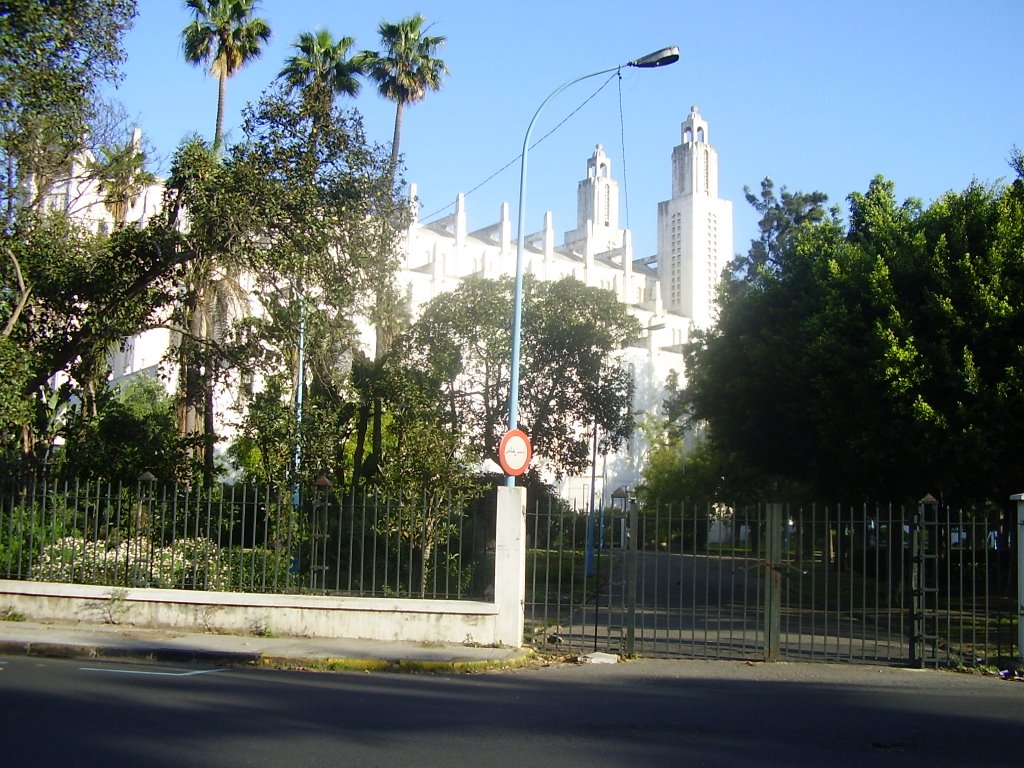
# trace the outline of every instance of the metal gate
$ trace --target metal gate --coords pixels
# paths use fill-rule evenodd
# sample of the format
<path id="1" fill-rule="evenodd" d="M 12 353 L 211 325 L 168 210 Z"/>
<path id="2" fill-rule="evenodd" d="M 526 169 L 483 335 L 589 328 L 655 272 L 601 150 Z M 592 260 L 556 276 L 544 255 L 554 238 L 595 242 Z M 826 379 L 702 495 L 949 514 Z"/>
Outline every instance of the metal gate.
<path id="1" fill-rule="evenodd" d="M 913 507 L 759 505 L 746 508 L 709 505 L 662 510 L 612 509 L 593 515 L 535 510 L 527 518 L 531 544 L 528 556 L 527 621 L 537 644 L 575 651 L 601 650 L 629 655 L 708 659 L 864 661 L 929 666 L 994 664 L 1014 656 L 1017 618 L 1011 517 L 1004 510 L 957 511 L 927 498 Z"/>

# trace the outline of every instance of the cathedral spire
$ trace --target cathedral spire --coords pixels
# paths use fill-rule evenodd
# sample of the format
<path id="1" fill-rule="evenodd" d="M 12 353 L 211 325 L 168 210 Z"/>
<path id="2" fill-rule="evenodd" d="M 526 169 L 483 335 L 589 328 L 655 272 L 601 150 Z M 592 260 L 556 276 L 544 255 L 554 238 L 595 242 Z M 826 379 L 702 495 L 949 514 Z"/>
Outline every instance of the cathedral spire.
<path id="1" fill-rule="evenodd" d="M 619 226 L 619 197 L 618 184 L 611 174 L 611 160 L 605 152 L 602 145 L 598 144 L 587 163 L 587 177 L 578 183 L 577 200 L 577 220 L 576 229 L 565 233 L 564 241 L 568 248 L 590 238 L 594 238 L 594 253 L 623 247 L 623 231 Z"/>
<path id="2" fill-rule="evenodd" d="M 716 300 L 721 271 L 732 255 L 732 203 L 719 198 L 718 150 L 709 142 L 709 127 L 696 106 L 692 106 L 689 115 L 681 125 L 681 143 L 672 151 L 672 199 L 658 204 L 658 268 L 663 301 L 668 310 L 689 317 L 696 327 L 707 328 L 713 324 L 717 315 Z"/>

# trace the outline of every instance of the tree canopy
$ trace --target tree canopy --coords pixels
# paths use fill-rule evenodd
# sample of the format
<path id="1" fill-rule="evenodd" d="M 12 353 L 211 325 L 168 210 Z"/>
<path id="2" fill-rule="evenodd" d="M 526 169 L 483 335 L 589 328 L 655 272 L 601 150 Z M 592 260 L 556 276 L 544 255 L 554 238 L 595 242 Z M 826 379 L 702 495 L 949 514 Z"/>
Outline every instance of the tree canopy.
<path id="1" fill-rule="evenodd" d="M 7 170 L 0 184 L 0 197 L 7 220 L 13 218 L 16 207 L 32 207 L 48 194 L 58 175 L 67 173 L 71 159 L 84 148 L 90 124 L 103 104 L 99 96 L 104 85 L 119 81 L 125 56 L 121 41 L 136 14 L 136 0 L 73 0 L 43 3 L 36 0 L 9 0 L 0 13 L 0 159 Z"/>
<path id="2" fill-rule="evenodd" d="M 258 7 L 258 0 L 185 0 L 185 7 L 193 14 L 193 21 L 182 30 L 182 49 L 186 61 L 196 66 L 209 66 L 211 75 L 218 79 L 218 103 L 213 146 L 220 150 L 222 143 L 227 80 L 248 63 L 261 55 L 263 45 L 271 38 L 271 29 L 267 20 L 254 15 Z"/>
<path id="3" fill-rule="evenodd" d="M 741 267 L 767 263 L 764 254 L 771 254 L 771 268 L 746 269 L 728 279 L 724 297 L 718 327 L 698 337 L 688 354 L 688 386 L 679 397 L 694 423 L 704 424 L 725 472 L 757 472 L 762 490 L 784 484 L 831 497 L 921 498 L 925 493 L 964 500 L 1004 500 L 1024 483 L 1015 436 L 1024 422 L 1024 181 L 1019 177 L 1007 187 L 988 187 L 976 182 L 960 193 L 950 192 L 925 209 L 916 199 L 897 203 L 893 183 L 876 176 L 866 192 L 849 195 L 849 224 L 844 228 L 836 216 L 818 215 L 823 197 L 796 195 L 780 205 L 767 186 L 760 207 L 763 232 L 785 233 L 767 245 L 757 240 Z"/>
<path id="4" fill-rule="evenodd" d="M 556 282 L 539 282 L 528 278 L 524 285 L 520 422 L 531 437 L 538 463 L 558 473 L 578 473 L 589 462 L 591 429 L 596 423 L 603 446 L 614 451 L 632 431 L 633 380 L 621 357 L 622 350 L 639 335 L 639 325 L 610 291 L 589 287 L 570 277 Z M 510 354 L 510 315 L 513 287 L 511 279 L 491 280 L 476 278 L 464 281 L 451 295 L 440 296 L 428 304 L 406 337 L 401 355 L 435 390 L 442 420 L 484 455 L 496 460 L 499 443 L 507 425 Z"/>

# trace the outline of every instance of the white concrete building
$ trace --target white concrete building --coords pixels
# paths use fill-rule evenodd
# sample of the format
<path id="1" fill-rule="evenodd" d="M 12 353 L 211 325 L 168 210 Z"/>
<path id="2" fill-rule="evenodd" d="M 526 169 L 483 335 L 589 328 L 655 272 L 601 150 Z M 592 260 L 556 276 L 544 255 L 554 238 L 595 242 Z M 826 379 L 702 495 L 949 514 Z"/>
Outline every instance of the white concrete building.
<path id="1" fill-rule="evenodd" d="M 613 290 L 642 326 L 642 337 L 623 355 L 623 363 L 631 369 L 636 386 L 634 411 L 659 416 L 667 378 L 674 370 L 683 382 L 683 348 L 692 329 L 709 327 L 715 320 L 715 291 L 721 270 L 732 256 L 732 204 L 718 197 L 718 156 L 708 139 L 708 125 L 695 106 L 681 126 L 681 143 L 671 151 L 671 198 L 658 206 L 658 254 L 637 256 L 633 251 L 630 231 L 619 226 L 619 185 L 612 174 L 612 162 L 600 144 L 586 161 L 585 176 L 577 184 L 577 222 L 557 241 L 552 213 L 546 213 L 538 231 L 527 234 L 524 270 L 542 280 L 556 280 L 570 275 L 589 285 Z M 457 196 L 453 214 L 427 223 L 418 219 L 415 184 L 410 188 L 413 216 L 405 237 L 399 277 L 414 316 L 434 296 L 453 290 L 468 276 L 491 278 L 515 274 L 516 246 L 508 204 L 502 204 L 494 221 L 471 229 L 464 195 Z M 638 484 L 648 447 L 638 431 L 618 455 L 599 458 L 596 470 L 596 493 L 607 505 L 611 489 Z M 172 341 L 168 332 L 159 328 L 128 341 L 112 360 L 114 380 L 140 372 L 156 373 Z M 559 492 L 572 504 L 582 508 L 590 506 L 591 473 L 563 481 Z M 218 405 L 223 414 L 233 406 L 234 397 Z M 372 346 L 372 334 L 367 330 L 363 341 Z M 218 418 L 219 426 L 230 426 L 230 419 Z"/>
<path id="2" fill-rule="evenodd" d="M 668 310 L 689 317 L 697 328 L 707 328 L 714 324 L 716 292 L 722 270 L 732 258 L 732 202 L 718 198 L 718 158 L 716 149 L 709 141 L 708 125 L 695 106 L 681 128 L 681 143 L 672 152 L 672 198 L 658 205 L 658 274 L 662 284 L 663 300 Z"/>
<path id="3" fill-rule="evenodd" d="M 111 206 L 107 203 L 94 167 L 97 158 L 91 150 L 87 149 L 71 161 L 63 174 L 52 183 L 45 196 L 43 204 L 46 210 L 61 212 L 78 223 L 96 232 L 112 232 L 117 225 Z M 121 348 L 111 349 L 112 385 L 125 375 L 143 372 L 154 376 L 158 375 L 161 361 L 171 342 L 169 331 L 156 329 L 125 340 Z M 164 181 L 157 179 L 139 190 L 123 211 L 123 224 L 143 226 L 163 208 Z M 141 148 L 142 134 L 140 129 L 134 128 L 131 142 L 137 151 Z M 27 185 L 29 198 L 36 193 L 35 180 L 30 178 Z M 58 374 L 51 383 L 55 386 L 64 379 L 65 374 Z"/>
<path id="4" fill-rule="evenodd" d="M 612 289 L 644 328 L 641 340 L 623 356 L 637 383 L 634 411 L 658 416 L 665 393 L 664 386 L 671 370 L 683 377 L 683 348 L 693 328 L 706 328 L 715 322 L 716 289 L 721 271 L 732 256 L 732 204 L 718 197 L 718 153 L 708 140 L 708 126 L 695 106 L 681 128 L 682 142 L 672 151 L 671 198 L 658 206 L 658 254 L 638 257 L 633 253 L 630 231 L 620 227 L 618 184 L 612 174 L 612 163 L 600 144 L 586 163 L 586 177 L 578 182 L 576 226 L 557 241 L 551 213 L 546 213 L 538 231 L 527 234 L 524 271 L 542 280 L 556 280 L 570 275 L 591 286 Z M 464 196 L 457 197 L 453 214 L 432 222 L 420 222 L 415 215 L 416 188 L 411 188 L 415 214 L 407 234 L 405 259 L 401 275 L 414 313 L 435 295 L 454 289 L 463 278 L 474 275 L 490 278 L 515 274 L 516 250 L 508 203 L 502 205 L 496 221 L 470 230 Z M 637 485 L 648 447 L 638 432 L 619 455 L 600 458 L 596 469 L 597 493 L 608 500 L 605 490 Z M 564 498 L 580 507 L 589 507 L 591 476 L 566 479 L 559 490 Z"/>

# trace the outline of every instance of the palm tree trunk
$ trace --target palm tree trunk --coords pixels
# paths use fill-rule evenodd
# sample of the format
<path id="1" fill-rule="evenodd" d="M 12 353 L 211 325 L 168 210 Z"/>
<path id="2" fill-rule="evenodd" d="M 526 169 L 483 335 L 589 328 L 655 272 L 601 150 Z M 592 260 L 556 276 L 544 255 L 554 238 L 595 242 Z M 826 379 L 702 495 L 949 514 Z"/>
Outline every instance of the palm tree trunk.
<path id="1" fill-rule="evenodd" d="M 224 116 L 226 101 L 226 84 L 227 76 L 222 72 L 219 76 L 218 89 L 218 101 L 215 130 L 214 139 L 214 150 L 219 154 L 222 148 L 223 130 Z"/>
<path id="2" fill-rule="evenodd" d="M 356 444 L 353 459 L 352 492 L 354 497 L 358 490 L 359 484 L 363 476 L 363 465 L 365 450 L 365 441 L 370 413 L 370 405 L 368 401 L 360 405 L 356 430 Z"/>
<path id="3" fill-rule="evenodd" d="M 401 129 L 403 118 L 403 102 L 399 100 L 397 103 L 391 154 L 390 175 L 391 186 L 394 186 L 397 176 L 397 170 L 400 154 L 400 143 Z"/>
<path id="4" fill-rule="evenodd" d="M 212 487 L 214 475 L 214 451 L 215 447 L 214 398 L 213 394 L 214 378 L 210 369 L 211 365 L 210 355 L 207 355 L 207 362 L 204 368 L 203 387 L 204 395 L 203 418 L 203 486 L 208 489 Z"/>

